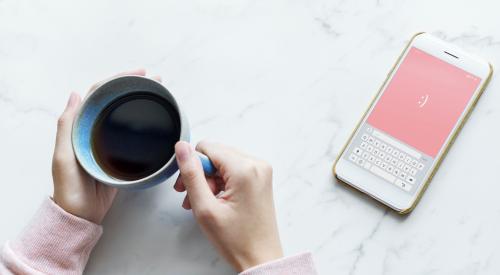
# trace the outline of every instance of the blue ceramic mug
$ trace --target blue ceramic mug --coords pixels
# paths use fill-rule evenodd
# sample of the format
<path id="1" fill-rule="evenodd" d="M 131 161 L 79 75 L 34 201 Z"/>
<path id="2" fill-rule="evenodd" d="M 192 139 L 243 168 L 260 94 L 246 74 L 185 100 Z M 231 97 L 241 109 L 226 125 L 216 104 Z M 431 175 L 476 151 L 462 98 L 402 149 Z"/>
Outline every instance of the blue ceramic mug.
<path id="1" fill-rule="evenodd" d="M 174 106 L 180 118 L 180 140 L 189 142 L 190 136 L 190 132 L 187 119 L 172 94 L 160 83 L 154 80 L 140 76 L 121 76 L 105 82 L 98 87 L 86 98 L 77 115 L 73 123 L 72 136 L 73 149 L 76 157 L 83 169 L 91 176 L 100 182 L 112 186 L 121 188 L 140 189 L 150 187 L 165 181 L 175 173 L 178 169 L 175 154 L 157 171 L 145 177 L 135 180 L 124 180 L 113 177 L 107 174 L 100 166 L 97 162 L 93 154 L 92 145 L 92 132 L 94 124 L 102 111 L 117 99 L 140 92 L 149 92 L 161 97 L 166 100 Z M 203 153 L 199 155 L 205 174 L 209 175 L 214 173 L 215 169 L 209 159 Z"/>

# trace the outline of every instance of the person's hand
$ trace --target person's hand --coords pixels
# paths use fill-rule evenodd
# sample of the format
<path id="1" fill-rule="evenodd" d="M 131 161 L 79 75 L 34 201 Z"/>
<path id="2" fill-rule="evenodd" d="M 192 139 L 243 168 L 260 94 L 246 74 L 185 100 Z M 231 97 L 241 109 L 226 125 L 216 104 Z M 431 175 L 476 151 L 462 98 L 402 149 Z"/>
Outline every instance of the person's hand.
<path id="1" fill-rule="evenodd" d="M 196 149 L 205 154 L 210 158 L 217 170 L 216 176 L 206 178 L 199 159 L 193 148 L 187 143 L 182 141 L 177 143 L 175 148 L 176 156 L 180 171 L 180 175 L 174 186 L 175 190 L 180 192 L 188 191 L 183 204 L 184 209 L 192 209 L 195 217 L 203 231 L 218 250 L 238 272 L 263 263 L 283 257 L 283 254 L 276 221 L 273 199 L 272 176 L 272 168 L 268 163 L 243 154 L 231 148 L 218 144 L 202 142 L 197 145 Z"/>
<path id="2" fill-rule="evenodd" d="M 52 164 L 52 172 L 54 188 L 53 201 L 66 211 L 74 215 L 85 219 L 97 224 L 100 224 L 111 206 L 117 192 L 116 188 L 111 187 L 98 182 L 86 173 L 80 166 L 73 152 L 71 136 L 73 122 L 81 103 L 81 99 L 76 93 L 72 93 L 68 101 L 66 108 L 58 120 L 56 140 Z M 145 71 L 144 69 L 121 73 L 115 76 L 128 75 L 134 75 L 145 76 Z M 104 80 L 93 85 L 90 89 L 89 93 L 95 90 Z M 159 77 L 153 78 L 160 81 Z"/>

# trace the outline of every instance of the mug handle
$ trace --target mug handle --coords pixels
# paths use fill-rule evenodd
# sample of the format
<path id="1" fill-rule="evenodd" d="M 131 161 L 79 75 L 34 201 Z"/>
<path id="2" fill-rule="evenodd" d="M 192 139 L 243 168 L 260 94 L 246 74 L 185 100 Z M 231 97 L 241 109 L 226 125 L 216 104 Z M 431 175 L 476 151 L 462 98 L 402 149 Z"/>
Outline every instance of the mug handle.
<path id="1" fill-rule="evenodd" d="M 214 174 L 215 174 L 216 170 L 213 164 L 209 158 L 205 155 L 201 153 L 197 152 L 199 158 L 201 162 L 205 175 L 210 176 Z"/>

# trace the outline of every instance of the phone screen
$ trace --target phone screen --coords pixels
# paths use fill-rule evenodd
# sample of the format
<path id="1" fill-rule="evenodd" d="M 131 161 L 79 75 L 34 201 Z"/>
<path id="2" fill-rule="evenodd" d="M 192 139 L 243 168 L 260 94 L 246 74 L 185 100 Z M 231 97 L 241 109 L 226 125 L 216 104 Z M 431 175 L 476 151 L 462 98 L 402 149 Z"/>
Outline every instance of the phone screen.
<path id="1" fill-rule="evenodd" d="M 398 68 L 353 140 L 346 158 L 408 192 L 416 191 L 415 187 L 419 184 L 446 141 L 481 82 L 480 78 L 422 50 L 412 46 L 409 50 Z"/>

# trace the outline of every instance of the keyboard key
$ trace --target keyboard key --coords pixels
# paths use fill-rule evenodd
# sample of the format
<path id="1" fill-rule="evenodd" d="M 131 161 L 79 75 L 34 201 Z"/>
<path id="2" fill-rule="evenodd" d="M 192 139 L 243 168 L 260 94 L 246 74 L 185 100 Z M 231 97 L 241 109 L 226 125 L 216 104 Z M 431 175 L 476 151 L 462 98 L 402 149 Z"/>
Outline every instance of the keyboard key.
<path id="1" fill-rule="evenodd" d="M 385 143 L 381 143 L 380 145 L 380 149 L 384 151 L 386 150 L 387 146 Z"/>
<path id="2" fill-rule="evenodd" d="M 387 146 L 386 152 L 389 154 L 392 154 L 393 150 L 394 149 L 390 146 Z"/>
<path id="3" fill-rule="evenodd" d="M 386 169 L 387 171 L 388 172 L 392 174 L 393 170 L 394 172 L 394 167 L 389 165 Z"/>
<path id="4" fill-rule="evenodd" d="M 419 170 L 423 170 L 424 166 L 424 164 L 423 163 L 419 163 L 417 166 L 418 171 Z"/>
<path id="5" fill-rule="evenodd" d="M 407 164 L 410 164 L 412 160 L 412 158 L 408 156 L 406 156 L 404 160 Z"/>
<path id="6" fill-rule="evenodd" d="M 369 153 L 365 152 L 362 154 L 362 156 L 365 160 L 366 159 L 369 157 Z"/>
<path id="7" fill-rule="evenodd" d="M 378 140 L 374 140 L 374 143 L 373 143 L 376 148 L 377 146 L 377 149 L 380 145 L 380 141 Z"/>
<path id="8" fill-rule="evenodd" d="M 393 175 L 395 176 L 399 176 L 400 172 L 400 170 L 396 168 L 395 170 L 394 168 Z"/>
<path id="9" fill-rule="evenodd" d="M 375 140 L 373 137 L 369 136 L 368 138 L 368 142 L 369 144 L 373 144 Z"/>
<path id="10" fill-rule="evenodd" d="M 392 154 L 394 157 L 398 157 L 399 153 L 399 151 L 397 150 L 393 150 Z"/>
<path id="11" fill-rule="evenodd" d="M 415 176 L 417 172 L 418 171 L 414 168 L 413 167 L 410 171 L 410 175 Z"/>
<path id="12" fill-rule="evenodd" d="M 404 161 L 404 160 L 406 156 L 404 153 L 400 153 L 398 156 L 399 160 Z"/>
<path id="13" fill-rule="evenodd" d="M 381 168 L 385 170 L 387 167 L 388 166 L 386 162 L 381 162 L 380 167 Z"/>
<path id="14" fill-rule="evenodd" d="M 380 166 L 382 162 L 380 159 L 376 159 L 375 161 L 375 165 L 378 166 Z"/>
<path id="15" fill-rule="evenodd" d="M 380 151 L 379 149 L 375 148 L 373 149 L 373 153 L 375 156 L 379 156 L 378 155 Z"/>
<path id="16" fill-rule="evenodd" d="M 351 154 L 349 157 L 349 158 L 352 162 L 356 162 L 357 158 L 358 157 L 354 154 Z"/>
<path id="17" fill-rule="evenodd" d="M 414 159 L 413 159 L 410 164 L 412 165 L 410 166 L 417 167 L 418 163 L 418 161 Z"/>
<path id="18" fill-rule="evenodd" d="M 358 156 L 362 154 L 362 150 L 360 148 L 356 147 L 353 151 L 357 156 L 358 154 Z"/>
<path id="19" fill-rule="evenodd" d="M 381 159 L 384 159 L 386 155 L 383 151 L 380 151 L 378 155 Z"/>
<path id="20" fill-rule="evenodd" d="M 399 161 L 395 158 L 392 158 L 391 161 L 390 161 L 393 166 L 396 166 L 398 162 Z"/>
<path id="21" fill-rule="evenodd" d="M 406 173 L 409 173 L 411 169 L 412 168 L 408 165 L 406 165 L 403 167 L 403 171 Z"/>
<path id="22" fill-rule="evenodd" d="M 409 191 L 411 190 L 412 186 L 399 179 L 398 178 L 395 182 L 395 185 L 408 192 Z"/>
<path id="23" fill-rule="evenodd" d="M 399 178 L 404 179 L 406 178 L 406 173 L 402 172 L 400 172 L 399 177 Z"/>
<path id="24" fill-rule="evenodd" d="M 366 150 L 371 153 L 372 153 L 374 148 L 372 147 L 374 146 L 368 145 Z"/>
<path id="25" fill-rule="evenodd" d="M 386 156 L 385 154 L 384 161 L 390 163 L 392 159 L 392 158 L 388 153 Z"/>
<path id="26" fill-rule="evenodd" d="M 358 158 L 358 160 L 356 162 L 358 165 L 363 166 L 365 162 L 365 160 L 361 158 Z"/>
<path id="27" fill-rule="evenodd" d="M 408 176 L 407 179 L 406 179 L 408 183 L 413 184 L 415 183 L 415 178 L 411 176 Z"/>
<path id="28" fill-rule="evenodd" d="M 403 169 L 404 167 L 404 163 L 402 162 L 398 162 L 397 166 L 399 169 Z"/>
<path id="29" fill-rule="evenodd" d="M 365 142 L 363 142 L 360 144 L 360 148 L 364 150 L 366 150 L 366 147 L 369 145 Z"/>
<path id="30" fill-rule="evenodd" d="M 363 141 L 367 141 L 368 139 L 368 135 L 367 134 L 363 134 L 361 138 Z"/>
<path id="31" fill-rule="evenodd" d="M 368 158 L 368 161 L 372 163 L 374 162 L 376 158 L 372 155 L 371 154 Z"/>
<path id="32" fill-rule="evenodd" d="M 392 183 L 396 178 L 392 175 L 383 170 L 376 166 L 372 166 L 370 170 L 373 173 L 379 176 Z"/>

